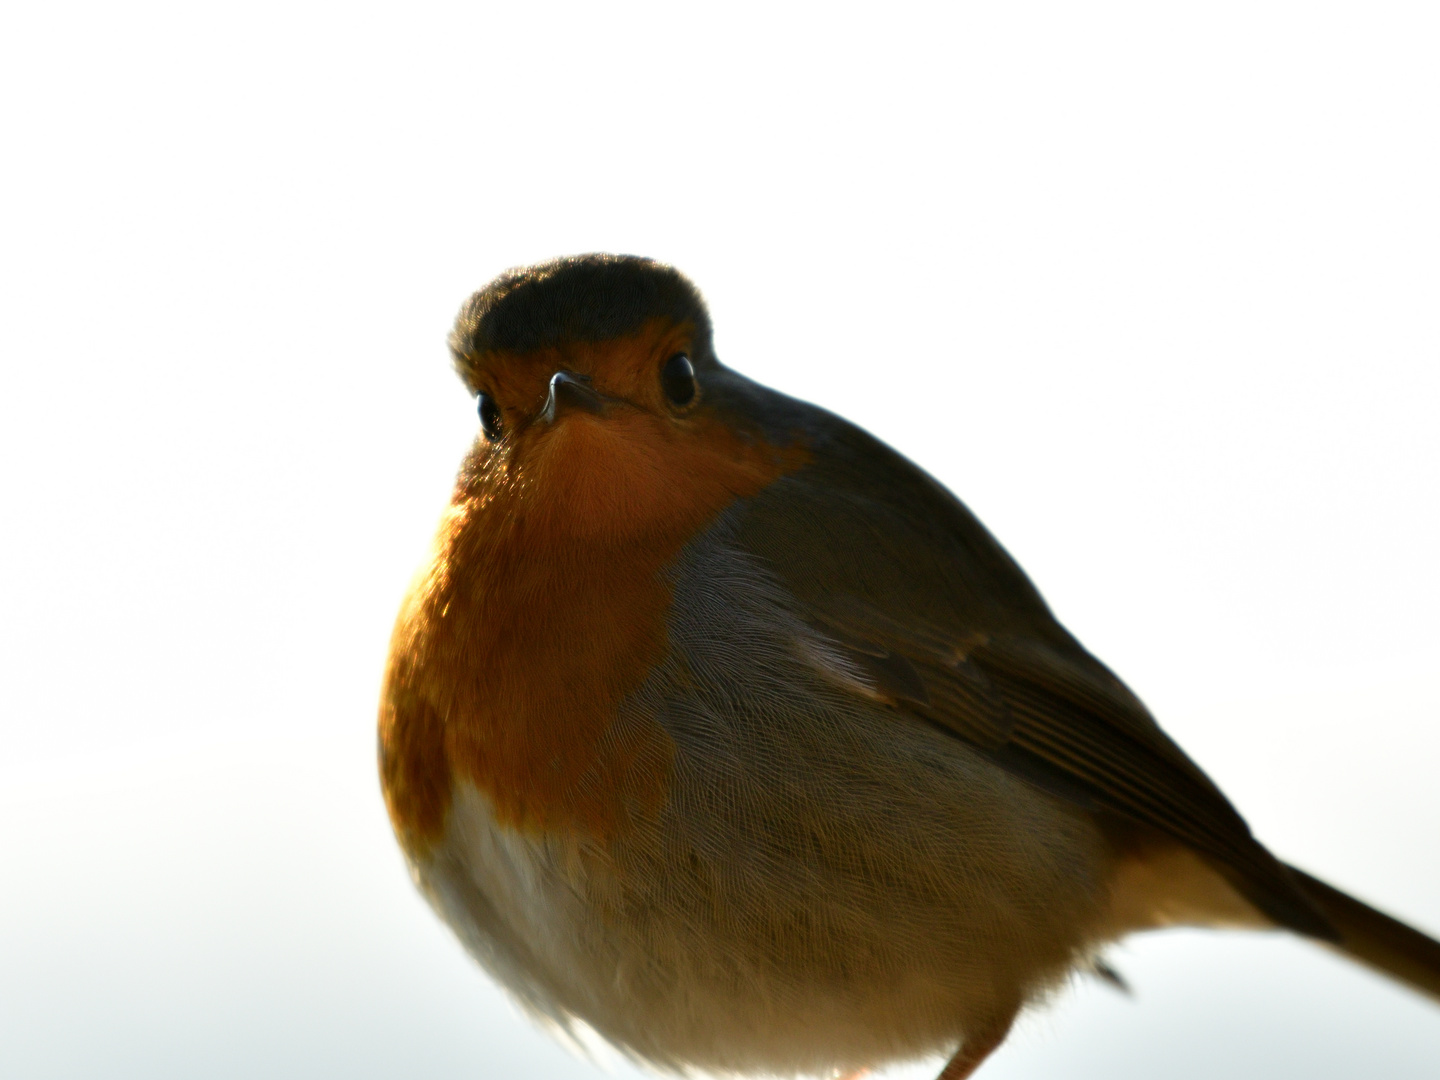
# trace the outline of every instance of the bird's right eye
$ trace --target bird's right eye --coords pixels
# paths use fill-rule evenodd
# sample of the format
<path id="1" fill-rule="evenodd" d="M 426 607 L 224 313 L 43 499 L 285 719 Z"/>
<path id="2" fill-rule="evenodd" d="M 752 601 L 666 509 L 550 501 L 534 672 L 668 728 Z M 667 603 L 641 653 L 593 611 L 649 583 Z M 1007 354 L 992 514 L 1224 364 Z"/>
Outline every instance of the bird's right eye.
<path id="1" fill-rule="evenodd" d="M 483 431 L 488 441 L 494 442 L 500 437 L 501 429 L 501 413 L 499 408 L 492 397 L 481 391 L 478 395 L 477 408 Z"/>

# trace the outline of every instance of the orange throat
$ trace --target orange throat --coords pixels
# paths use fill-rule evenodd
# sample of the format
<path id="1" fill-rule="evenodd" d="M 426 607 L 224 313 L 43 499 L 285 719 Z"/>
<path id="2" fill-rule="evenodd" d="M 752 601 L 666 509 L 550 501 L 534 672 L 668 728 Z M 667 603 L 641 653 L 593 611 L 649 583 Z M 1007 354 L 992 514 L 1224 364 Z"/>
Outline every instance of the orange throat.
<path id="1" fill-rule="evenodd" d="M 574 415 L 512 448 L 477 447 L 462 475 L 431 555 L 401 609 L 391 644 L 379 719 L 381 773 L 387 804 L 397 836 L 416 855 L 442 835 L 456 780 L 469 781 L 488 798 L 498 823 L 528 833 L 568 833 L 606 841 L 658 810 L 667 794 L 674 745 L 657 720 L 621 707 L 669 652 L 666 624 L 672 595 L 662 572 L 681 549 L 736 499 L 753 495 L 809 458 L 800 445 L 778 448 L 709 417 L 678 427 L 637 409 L 617 416 Z"/>

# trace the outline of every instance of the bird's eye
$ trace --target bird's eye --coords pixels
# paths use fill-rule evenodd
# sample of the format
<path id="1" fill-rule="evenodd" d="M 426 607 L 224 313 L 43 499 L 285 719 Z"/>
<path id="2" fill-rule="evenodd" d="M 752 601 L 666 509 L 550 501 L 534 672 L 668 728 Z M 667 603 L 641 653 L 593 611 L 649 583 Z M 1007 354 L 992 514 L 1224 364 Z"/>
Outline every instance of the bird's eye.
<path id="1" fill-rule="evenodd" d="M 501 430 L 501 413 L 499 408 L 492 397 L 481 391 L 478 396 L 477 406 L 482 428 L 487 440 L 494 442 L 499 438 Z"/>
<path id="2" fill-rule="evenodd" d="M 661 371 L 661 385 L 666 396 L 674 405 L 681 406 L 691 403 L 696 393 L 696 383 L 693 365 L 685 353 L 677 353 L 667 360 Z"/>

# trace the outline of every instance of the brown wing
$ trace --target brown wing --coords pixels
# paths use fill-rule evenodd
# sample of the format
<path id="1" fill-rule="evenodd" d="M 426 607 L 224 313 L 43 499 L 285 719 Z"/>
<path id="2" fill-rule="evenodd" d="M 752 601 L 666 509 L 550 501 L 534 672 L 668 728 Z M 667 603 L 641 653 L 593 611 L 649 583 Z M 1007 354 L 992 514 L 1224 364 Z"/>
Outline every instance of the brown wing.
<path id="1" fill-rule="evenodd" d="M 1065 797 L 1158 829 L 1204 854 L 1268 915 L 1293 929 L 1328 939 L 1335 932 L 1208 777 L 1163 733 L 1140 701 L 1060 626 L 1023 573 L 966 508 L 925 474 L 862 432 L 831 420 L 813 464 L 741 506 L 734 521 L 736 541 L 769 566 L 800 604 L 802 616 L 848 649 L 898 707 L 974 744 L 1002 765 Z"/>

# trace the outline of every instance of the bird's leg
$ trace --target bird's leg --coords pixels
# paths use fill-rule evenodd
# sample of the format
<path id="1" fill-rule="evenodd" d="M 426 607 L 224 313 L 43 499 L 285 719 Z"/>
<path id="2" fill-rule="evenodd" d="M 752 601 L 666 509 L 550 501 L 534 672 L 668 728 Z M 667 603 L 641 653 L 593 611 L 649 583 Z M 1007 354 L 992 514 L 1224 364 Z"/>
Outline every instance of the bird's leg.
<path id="1" fill-rule="evenodd" d="M 1001 1019 L 968 1035 L 959 1049 L 936 1080 L 967 1080 L 1004 1040 L 1008 1034 L 1018 1010 L 1011 1011 Z"/>

